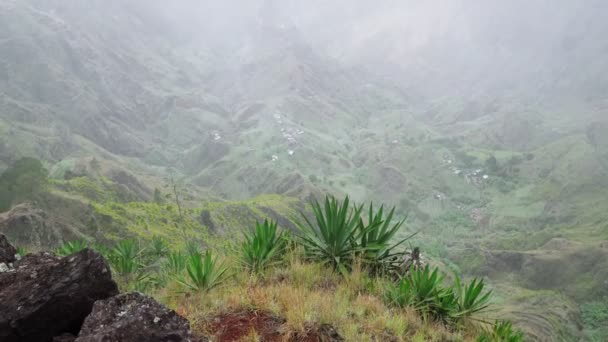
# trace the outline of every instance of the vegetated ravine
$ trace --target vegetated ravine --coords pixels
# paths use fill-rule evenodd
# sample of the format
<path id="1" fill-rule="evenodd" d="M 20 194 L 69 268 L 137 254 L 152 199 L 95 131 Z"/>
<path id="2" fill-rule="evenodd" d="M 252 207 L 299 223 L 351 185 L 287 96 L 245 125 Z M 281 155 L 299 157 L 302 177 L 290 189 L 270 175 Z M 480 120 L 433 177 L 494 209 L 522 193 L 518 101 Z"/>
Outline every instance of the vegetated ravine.
<path id="1" fill-rule="evenodd" d="M 369 1 L 305 2 L 252 1 L 202 2 L 120 1 L 0 0 L 0 212 L 0 229 L 14 244 L 32 249 L 51 249 L 72 240 L 108 243 L 129 237 L 150 241 L 154 235 L 179 244 L 185 237 L 201 244 L 249 229 L 268 216 L 286 230 L 294 230 L 300 211 L 309 211 L 308 200 L 329 194 L 396 207 L 395 216 L 405 220 L 402 237 L 419 232 L 410 242 L 420 248 L 426 258 L 464 277 L 485 277 L 493 288 L 500 315 L 508 318 L 535 340 L 607 339 L 608 257 L 608 81 L 606 2 L 594 0 L 576 5 L 568 1 L 513 1 L 502 4 L 453 3 L 435 0 L 416 5 L 407 1 L 376 5 Z"/>

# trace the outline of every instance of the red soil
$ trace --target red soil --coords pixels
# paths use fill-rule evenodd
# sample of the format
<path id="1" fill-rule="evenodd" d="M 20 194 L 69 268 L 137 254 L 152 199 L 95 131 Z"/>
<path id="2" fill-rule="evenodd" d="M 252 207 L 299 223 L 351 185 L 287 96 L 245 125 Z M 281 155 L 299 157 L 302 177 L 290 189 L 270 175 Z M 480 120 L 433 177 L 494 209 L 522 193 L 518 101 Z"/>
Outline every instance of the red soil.
<path id="1" fill-rule="evenodd" d="M 230 342 L 239 340 L 255 331 L 262 341 L 278 342 L 282 341 L 282 336 L 280 329 L 284 322 L 284 320 L 264 311 L 246 310 L 242 311 L 226 313 L 216 316 L 209 321 L 208 328 L 218 342 Z"/>
<path id="2" fill-rule="evenodd" d="M 221 314 L 210 318 L 207 322 L 207 330 L 214 338 L 213 340 L 219 342 L 233 342 L 238 341 L 254 332 L 259 337 L 261 341 L 270 342 L 279 342 L 283 341 L 292 342 L 326 342 L 343 341 L 339 334 L 330 325 L 323 325 L 319 326 L 313 325 L 309 326 L 304 332 L 287 332 L 284 327 L 285 320 L 266 311 L 248 310 L 240 310 Z"/>

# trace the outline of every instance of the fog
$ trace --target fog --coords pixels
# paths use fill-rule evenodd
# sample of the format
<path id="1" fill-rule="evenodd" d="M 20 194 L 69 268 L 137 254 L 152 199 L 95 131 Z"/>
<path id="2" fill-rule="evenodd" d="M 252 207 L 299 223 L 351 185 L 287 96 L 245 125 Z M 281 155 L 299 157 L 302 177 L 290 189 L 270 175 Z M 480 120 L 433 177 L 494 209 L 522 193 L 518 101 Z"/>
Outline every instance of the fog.
<path id="1" fill-rule="evenodd" d="M 497 294 L 498 312 L 526 331 L 531 341 L 608 340 L 607 320 L 596 314 L 608 304 L 608 234 L 608 0 L 0 0 L 0 231 L 17 245 L 37 250 L 53 249 L 73 239 L 110 245 L 131 237 L 173 247 L 194 242 L 203 247 L 236 236 L 268 218 L 278 221 L 280 229 L 297 232 L 299 213 L 312 218 L 308 201 L 328 196 L 395 208 L 394 219 L 404 220 L 392 240 L 417 234 L 399 252 L 423 257 L 465 278 L 482 277 Z M 409 340 L 418 324 L 385 326 L 385 318 L 394 315 L 382 298 L 369 297 L 360 319 L 381 325 L 369 337 Z M 331 323 L 354 336 L 367 328 L 351 318 L 350 299 L 362 299 L 359 284 Z M 309 297 L 321 300 L 343 285 L 337 277 L 289 293 L 323 290 Z M 153 286 L 161 294 L 165 276 L 138 277 L 134 288 Z M 282 289 L 296 279 L 281 272 L 245 286 L 264 286 L 280 276 Z M 442 338 L 458 340 L 474 334 L 447 327 Z M 364 229 L 351 235 L 367 239 L 362 219 L 353 218 L 349 229 Z M 330 262 L 368 250 L 356 248 L 330 258 Z M 388 314 L 368 320 L 369 305 Z M 407 326 L 402 336 L 384 334 L 397 326 Z M 287 326 L 309 327 L 308 322 L 285 320 Z M 144 270 L 156 273 L 162 266 L 156 262 Z M 216 252 L 233 253 L 232 246 Z"/>
<path id="2" fill-rule="evenodd" d="M 583 92 L 590 97 L 608 90 L 604 81 L 607 77 L 605 57 L 608 48 L 607 25 L 608 5 L 605 1 L 552 1 L 546 0 L 524 1 L 461 1 L 451 0 L 411 1 L 289 1 L 205 1 L 145 2 L 138 4 L 138 14 L 148 8 L 161 17 L 175 30 L 172 40 L 204 48 L 226 48 L 225 54 L 235 54 L 265 28 L 289 31 L 289 36 L 265 47 L 279 53 L 285 40 L 309 46 L 318 55 L 331 57 L 346 67 L 363 67 L 377 74 L 392 78 L 402 86 L 430 96 L 442 93 L 463 96 L 462 90 L 482 96 L 489 92 L 493 96 L 549 97 L 551 101 Z"/>

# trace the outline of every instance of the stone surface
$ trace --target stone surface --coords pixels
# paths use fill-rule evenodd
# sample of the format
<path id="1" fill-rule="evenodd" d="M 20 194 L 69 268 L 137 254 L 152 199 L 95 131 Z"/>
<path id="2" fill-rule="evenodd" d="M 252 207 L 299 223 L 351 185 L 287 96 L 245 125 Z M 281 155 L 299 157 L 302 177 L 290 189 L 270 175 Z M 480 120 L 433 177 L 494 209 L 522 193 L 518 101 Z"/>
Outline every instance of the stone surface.
<path id="1" fill-rule="evenodd" d="M 16 260 L 14 256 L 18 253 L 17 252 L 16 248 L 11 245 L 3 234 L 0 234 L 0 263 L 4 263 L 7 264 L 12 263 Z"/>
<path id="2" fill-rule="evenodd" d="M 93 342 L 110 341 L 133 342 L 145 341 L 152 342 L 203 342 L 201 338 L 196 337 L 192 334 L 188 321 L 171 310 L 160 304 L 151 298 L 139 293 L 120 294 L 109 299 L 96 302 L 91 313 L 86 320 L 75 342 Z"/>
<path id="3" fill-rule="evenodd" d="M 48 253 L 31 254 L 14 263 L 15 271 L 0 274 L 0 342 L 37 342 L 52 341 L 54 337 L 66 333 L 77 334 L 84 320 L 91 310 L 95 301 L 117 295 L 117 285 L 112 279 L 110 269 L 101 255 L 88 248 L 78 253 L 62 259 Z"/>
<path id="4" fill-rule="evenodd" d="M 68 333 L 66 333 L 59 336 L 54 337 L 52 341 L 53 342 L 73 342 L 76 338 L 77 337 L 73 335 Z"/>

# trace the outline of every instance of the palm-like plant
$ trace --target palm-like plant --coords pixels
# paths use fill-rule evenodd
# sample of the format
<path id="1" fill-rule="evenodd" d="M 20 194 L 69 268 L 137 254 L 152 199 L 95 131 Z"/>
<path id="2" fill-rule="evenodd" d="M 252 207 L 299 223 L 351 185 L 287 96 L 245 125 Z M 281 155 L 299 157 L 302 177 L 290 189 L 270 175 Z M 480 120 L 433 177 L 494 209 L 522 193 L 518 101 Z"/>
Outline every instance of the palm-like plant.
<path id="1" fill-rule="evenodd" d="M 314 199 L 311 204 L 316 221 L 314 225 L 302 212 L 306 225 L 298 224 L 301 233 L 300 238 L 304 247 L 307 256 L 313 260 L 326 264 L 331 265 L 334 269 L 345 270 L 351 265 L 355 253 L 359 250 L 353 242 L 358 230 L 362 206 L 350 208 L 348 195 L 341 204 L 333 197 L 327 196 L 323 207 Z"/>
<path id="2" fill-rule="evenodd" d="M 388 300 L 399 307 L 412 307 L 424 315 L 446 323 L 458 323 L 489 308 L 490 292 L 483 293 L 484 284 L 483 280 L 474 280 L 468 285 L 462 285 L 459 277 L 455 275 L 455 284 L 451 287 L 443 287 L 443 281 L 444 277 L 437 268 L 431 270 L 428 265 L 423 269 L 413 269 L 407 277 L 402 278 L 398 285 L 388 290 L 386 294 Z"/>
<path id="3" fill-rule="evenodd" d="M 178 251 L 173 252 L 169 253 L 165 262 L 164 267 L 167 273 L 171 275 L 177 275 L 181 273 L 186 267 L 187 259 L 185 255 Z"/>
<path id="4" fill-rule="evenodd" d="M 220 285 L 225 281 L 226 277 L 227 268 L 220 264 L 217 259 L 212 257 L 211 253 L 207 251 L 204 256 L 199 253 L 197 253 L 190 255 L 186 263 L 186 267 L 188 278 L 186 279 L 183 278 L 178 280 L 183 286 L 195 291 L 208 291 Z"/>
<path id="5" fill-rule="evenodd" d="M 410 298 L 409 305 L 425 313 L 431 312 L 435 305 L 435 301 L 440 294 L 442 290 L 441 286 L 444 278 L 439 272 L 436 267 L 432 272 L 428 266 L 421 270 L 417 270 L 413 272 L 407 277 L 402 280 L 400 286 L 404 286 L 403 288 L 411 292 L 406 296 Z"/>
<path id="6" fill-rule="evenodd" d="M 28 252 L 26 248 L 22 246 L 19 246 L 15 249 L 17 249 L 17 254 L 21 257 L 23 257 L 28 254 Z"/>
<path id="7" fill-rule="evenodd" d="M 153 236 L 152 241 L 151 239 L 150 247 L 148 252 L 149 256 L 155 259 L 161 258 L 165 256 L 169 253 L 169 249 L 165 240 L 158 236 Z"/>
<path id="8" fill-rule="evenodd" d="M 475 279 L 468 285 L 462 285 L 459 277 L 456 274 L 454 288 L 457 293 L 458 304 L 457 311 L 452 313 L 452 316 L 458 319 L 465 319 L 484 311 L 489 307 L 490 298 L 492 291 L 483 292 L 484 287 L 485 285 L 483 279 Z"/>
<path id="9" fill-rule="evenodd" d="M 395 208 L 391 209 L 387 216 L 384 218 L 384 205 L 376 212 L 374 212 L 373 204 L 370 204 L 368 212 L 367 224 L 361 218 L 358 227 L 358 231 L 355 237 L 355 242 L 357 247 L 362 253 L 362 260 L 370 269 L 374 274 L 397 274 L 405 255 L 404 251 L 399 252 L 395 250 L 406 241 L 416 235 L 415 233 L 395 243 L 391 242 L 402 226 L 405 221 L 405 219 L 392 224 Z"/>
<path id="10" fill-rule="evenodd" d="M 476 342 L 523 342 L 523 332 L 520 331 L 513 328 L 512 323 L 507 321 L 497 321 L 493 326 L 491 330 L 486 331 L 477 338 Z"/>
<path id="11" fill-rule="evenodd" d="M 81 240 L 77 240 L 75 241 L 71 241 L 63 244 L 59 247 L 56 249 L 55 253 L 56 255 L 64 257 L 79 252 L 86 248 L 87 248 L 87 244 L 85 241 Z"/>
<path id="12" fill-rule="evenodd" d="M 276 222 L 270 222 L 266 219 L 263 224 L 256 222 L 256 226 L 254 231 L 250 233 L 244 233 L 244 240 L 241 247 L 241 263 L 252 272 L 257 273 L 261 272 L 269 266 L 276 262 L 285 249 L 287 241 L 284 236 L 284 232 L 277 233 L 277 226 Z"/>
<path id="13" fill-rule="evenodd" d="M 120 275 L 127 276 L 132 274 L 139 270 L 142 266 L 140 258 L 144 250 L 140 248 L 138 242 L 134 240 L 122 240 L 117 243 L 115 247 L 111 249 L 109 256 L 110 262 L 115 271 Z"/>

